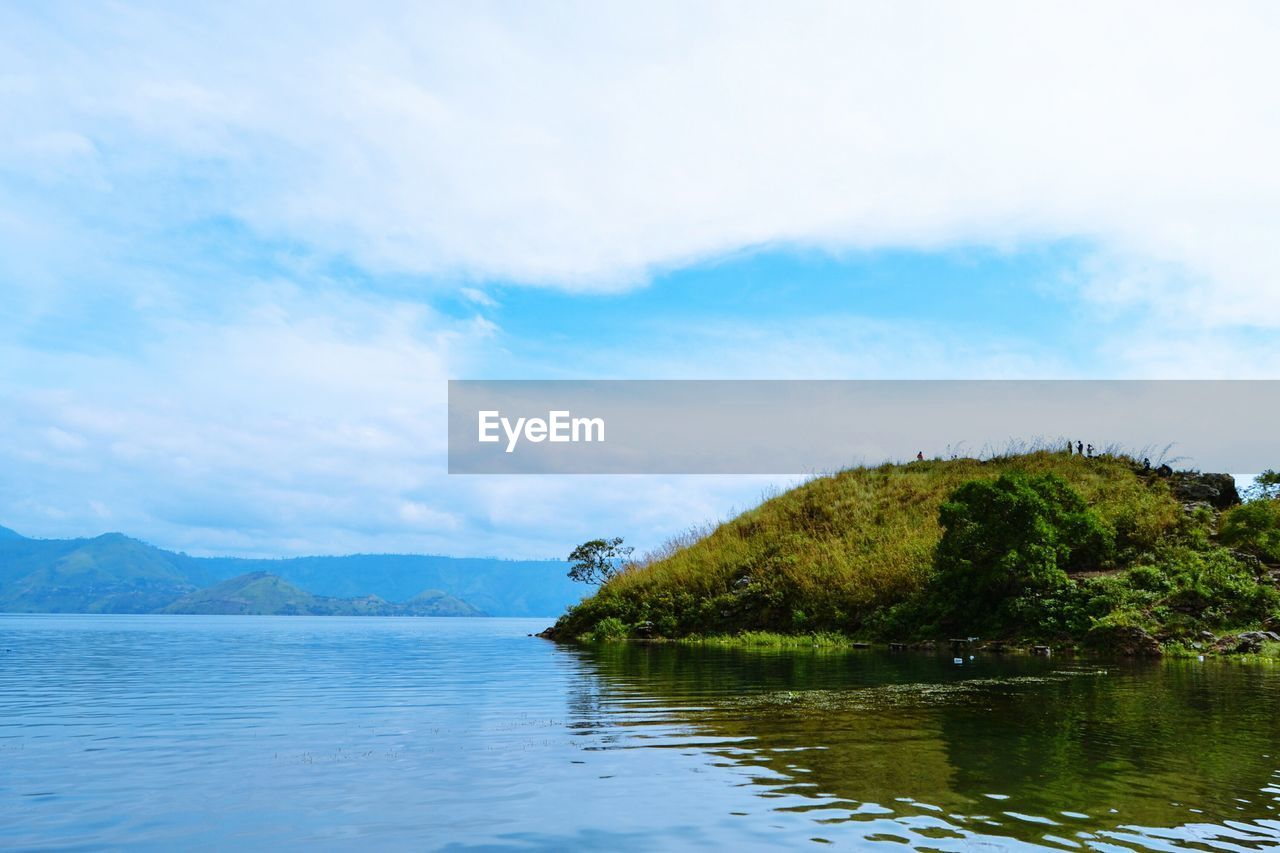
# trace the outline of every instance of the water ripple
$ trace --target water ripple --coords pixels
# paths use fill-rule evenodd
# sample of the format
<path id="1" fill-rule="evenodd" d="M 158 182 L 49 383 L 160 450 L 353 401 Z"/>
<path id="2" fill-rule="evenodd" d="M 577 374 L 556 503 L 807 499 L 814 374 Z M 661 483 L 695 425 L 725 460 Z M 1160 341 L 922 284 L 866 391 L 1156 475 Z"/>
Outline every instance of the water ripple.
<path id="1" fill-rule="evenodd" d="M 973 661 L 961 671 L 931 657 L 824 652 L 770 653 L 668 646 L 561 647 L 526 636 L 544 621 L 263 617 L 0 616 L 0 718 L 0 847 L 52 849 L 297 848 L 594 849 L 753 848 L 833 843 L 862 849 L 1280 850 L 1277 816 L 1280 676 L 1267 669 L 1178 661 L 1150 666 L 1076 666 L 1026 659 Z"/>

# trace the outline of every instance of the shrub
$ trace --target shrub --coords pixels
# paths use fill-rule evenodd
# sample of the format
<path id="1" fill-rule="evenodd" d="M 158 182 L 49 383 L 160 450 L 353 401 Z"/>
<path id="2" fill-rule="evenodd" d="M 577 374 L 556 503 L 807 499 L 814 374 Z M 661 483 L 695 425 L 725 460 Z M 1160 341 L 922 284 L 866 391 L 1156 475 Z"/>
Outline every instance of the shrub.
<path id="1" fill-rule="evenodd" d="M 1269 562 L 1280 562 L 1280 498 L 1254 500 L 1234 508 L 1223 517 L 1220 533 L 1220 541 L 1225 544 L 1253 554 Z"/>
<path id="2" fill-rule="evenodd" d="M 588 635 L 588 639 L 593 641 L 626 639 L 630 633 L 626 624 L 617 617 L 610 616 L 602 619 L 598 622 L 592 632 Z"/>
<path id="3" fill-rule="evenodd" d="M 1273 611 L 1277 602 L 1278 591 L 1272 585 L 1260 583 L 1251 570 L 1225 549 L 1218 548 L 1203 552 L 1179 549 L 1166 556 L 1165 572 L 1173 582 L 1173 590 L 1162 602 L 1172 610 L 1181 612 L 1210 627 L 1231 627 L 1249 624 L 1262 620 Z"/>
<path id="4" fill-rule="evenodd" d="M 971 631 L 1016 628 L 1025 615 L 1040 608 L 1040 599 L 1069 597 L 1067 570 L 1106 566 L 1114 553 L 1115 535 L 1065 480 L 1051 473 L 1033 477 L 1013 471 L 994 480 L 976 480 L 961 485 L 940 508 L 939 521 L 944 530 L 936 550 L 932 596 L 944 626 Z"/>

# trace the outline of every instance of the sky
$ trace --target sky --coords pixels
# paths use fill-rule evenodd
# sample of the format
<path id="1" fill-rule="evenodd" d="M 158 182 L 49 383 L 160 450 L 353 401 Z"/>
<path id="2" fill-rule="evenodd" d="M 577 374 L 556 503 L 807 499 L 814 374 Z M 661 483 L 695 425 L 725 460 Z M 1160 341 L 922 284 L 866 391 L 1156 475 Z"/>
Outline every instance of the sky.
<path id="1" fill-rule="evenodd" d="M 1280 373 L 1280 229 L 1280 7 L 1267 3 L 407 3 L 215 4 L 44 1 L 0 5 L 0 470 L 0 523 L 33 537 L 81 536 L 116 530 L 195 555 L 414 552 L 521 557 L 561 556 L 583 539 L 619 534 L 644 548 L 693 525 L 730 516 L 786 481 L 746 477 L 449 477 L 444 470 L 447 378 L 1278 378 Z"/>

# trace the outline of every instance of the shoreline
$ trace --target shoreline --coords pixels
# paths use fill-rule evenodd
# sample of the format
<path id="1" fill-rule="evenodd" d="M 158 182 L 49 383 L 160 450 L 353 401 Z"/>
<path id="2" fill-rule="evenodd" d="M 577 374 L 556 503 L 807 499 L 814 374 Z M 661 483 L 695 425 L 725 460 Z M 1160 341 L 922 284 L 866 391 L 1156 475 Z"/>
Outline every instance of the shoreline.
<path id="1" fill-rule="evenodd" d="M 1073 642 L 1046 643 L 1028 640 L 989 640 L 887 642 L 864 640 L 833 633 L 801 634 L 782 634 L 762 631 L 673 638 L 660 637 L 564 638 L 551 636 L 545 631 L 533 636 L 564 644 L 577 645 L 617 644 L 710 647 L 739 650 L 755 650 L 847 652 L 860 651 L 900 654 L 960 655 L 966 657 L 979 654 L 1003 657 L 1061 657 L 1091 660 L 1196 660 L 1252 661 L 1280 663 L 1280 640 L 1267 638 L 1258 642 L 1255 651 L 1239 651 L 1243 642 L 1247 648 L 1255 648 L 1246 635 L 1272 633 L 1261 631 L 1248 631 L 1237 634 L 1225 634 L 1212 646 L 1196 648 L 1176 640 L 1161 644 L 1159 653 L 1137 654 L 1088 648 Z"/>

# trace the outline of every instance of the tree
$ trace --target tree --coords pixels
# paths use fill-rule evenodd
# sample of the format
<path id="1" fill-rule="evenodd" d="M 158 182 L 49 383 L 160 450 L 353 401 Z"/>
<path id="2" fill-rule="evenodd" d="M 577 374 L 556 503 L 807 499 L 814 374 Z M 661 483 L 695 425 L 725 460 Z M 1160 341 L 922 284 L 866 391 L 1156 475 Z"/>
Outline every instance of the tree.
<path id="1" fill-rule="evenodd" d="M 1068 571 L 1101 567 L 1109 561 L 1114 551 L 1114 532 L 1101 521 L 1064 479 L 1050 473 L 1035 477 L 1013 472 L 992 480 L 976 480 L 960 485 L 940 507 L 939 520 L 944 532 L 935 552 L 934 597 L 944 624 L 972 631 L 999 626 L 1005 615 L 1003 605 L 1020 596 L 1048 595 L 1068 583 Z"/>
<path id="2" fill-rule="evenodd" d="M 1246 489 L 1246 497 L 1251 500 L 1280 499 L 1280 472 L 1272 469 L 1268 469 L 1255 477 L 1253 486 Z"/>
<path id="3" fill-rule="evenodd" d="M 633 547 L 624 547 L 622 537 L 617 537 L 610 539 L 598 539 L 589 541 L 576 547 L 568 557 L 572 564 L 567 576 L 576 581 L 598 585 L 604 583 L 617 574 L 621 566 L 634 551 Z"/>

